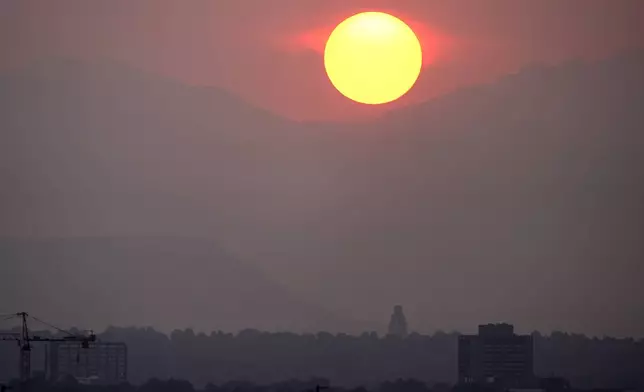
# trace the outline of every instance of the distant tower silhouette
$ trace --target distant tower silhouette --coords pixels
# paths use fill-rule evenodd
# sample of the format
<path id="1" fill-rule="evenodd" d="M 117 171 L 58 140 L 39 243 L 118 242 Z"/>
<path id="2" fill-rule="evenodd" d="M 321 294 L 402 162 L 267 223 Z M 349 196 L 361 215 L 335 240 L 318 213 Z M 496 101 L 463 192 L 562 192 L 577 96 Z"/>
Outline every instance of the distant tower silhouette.
<path id="1" fill-rule="evenodd" d="M 400 305 L 396 305 L 390 319 L 388 330 L 388 334 L 400 337 L 406 337 L 408 333 L 407 324 L 406 318 L 403 312 L 403 307 Z"/>

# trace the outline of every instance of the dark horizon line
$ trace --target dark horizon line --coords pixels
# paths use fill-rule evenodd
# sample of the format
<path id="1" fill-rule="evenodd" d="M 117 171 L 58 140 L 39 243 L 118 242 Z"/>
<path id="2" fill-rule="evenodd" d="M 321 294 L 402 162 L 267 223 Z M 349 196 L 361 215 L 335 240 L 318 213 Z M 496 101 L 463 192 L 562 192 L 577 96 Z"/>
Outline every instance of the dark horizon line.
<path id="1" fill-rule="evenodd" d="M 149 330 L 163 335 L 170 339 L 172 334 L 176 332 L 183 333 L 189 333 L 190 330 L 195 336 L 204 335 L 208 337 L 218 335 L 232 336 L 234 338 L 238 338 L 244 333 L 250 332 L 265 336 L 270 335 L 293 335 L 299 337 L 313 336 L 317 338 L 318 334 L 328 334 L 336 338 L 361 338 L 366 334 L 370 335 L 374 333 L 379 341 L 388 338 L 393 338 L 403 340 L 416 336 L 424 338 L 434 338 L 441 335 L 456 336 L 469 336 L 477 334 L 463 333 L 457 330 L 446 331 L 441 329 L 438 329 L 430 333 L 424 333 L 413 331 L 409 332 L 404 338 L 387 333 L 380 333 L 374 330 L 359 333 L 341 332 L 330 332 L 321 330 L 316 332 L 273 331 L 257 329 L 250 327 L 240 329 L 234 332 L 214 329 L 209 332 L 190 327 L 178 328 L 173 328 L 169 334 L 152 326 L 121 326 L 109 325 L 101 332 L 94 331 L 97 337 L 109 333 L 111 329 L 120 330 Z M 545 338 L 550 338 L 554 335 L 574 336 L 590 340 L 607 340 L 628 341 L 636 343 L 644 343 L 644 337 L 637 337 L 633 336 L 619 337 L 608 335 L 604 335 L 600 336 L 560 330 L 553 330 L 549 332 L 542 332 L 538 330 L 532 330 L 532 332 L 526 333 L 514 333 L 517 335 L 524 335 L 539 336 Z M 35 334 L 50 333 L 54 336 L 62 333 L 58 332 L 54 333 L 50 330 L 44 329 L 30 330 L 30 332 Z M 0 332 L 11 332 L 21 327 L 17 326 L 16 327 L 7 329 L 7 328 L 0 329 Z M 67 328 L 70 332 L 79 331 L 83 331 L 84 329 L 76 327 Z"/>

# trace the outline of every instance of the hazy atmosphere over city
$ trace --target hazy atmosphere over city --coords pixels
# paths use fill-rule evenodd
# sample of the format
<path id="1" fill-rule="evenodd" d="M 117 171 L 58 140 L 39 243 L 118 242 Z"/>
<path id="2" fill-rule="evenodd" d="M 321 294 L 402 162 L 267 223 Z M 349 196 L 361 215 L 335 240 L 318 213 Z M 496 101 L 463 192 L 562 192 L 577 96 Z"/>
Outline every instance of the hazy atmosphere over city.
<path id="1" fill-rule="evenodd" d="M 258 330 L 303 333 L 386 333 L 393 306 L 402 304 L 410 332 L 433 335 L 436 331 L 474 333 L 480 323 L 509 322 L 521 333 L 562 331 L 595 336 L 644 338 L 644 0 L 492 0 L 488 1 L 374 0 L 337 1 L 315 0 L 95 0 L 0 0 L 0 314 L 25 311 L 64 328 L 152 327 L 169 335 L 174 329 L 192 328 L 195 332 Z M 407 22 L 422 45 L 422 69 L 414 87 L 399 99 L 383 105 L 365 105 L 346 98 L 329 82 L 324 63 L 325 42 L 336 25 L 355 13 L 372 10 L 390 13 Z"/>

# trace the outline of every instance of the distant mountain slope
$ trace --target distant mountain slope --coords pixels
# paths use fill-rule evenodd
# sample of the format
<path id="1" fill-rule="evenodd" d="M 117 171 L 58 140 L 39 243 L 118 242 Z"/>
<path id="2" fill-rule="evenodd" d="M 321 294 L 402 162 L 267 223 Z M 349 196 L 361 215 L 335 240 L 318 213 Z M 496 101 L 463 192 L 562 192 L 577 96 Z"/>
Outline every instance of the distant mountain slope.
<path id="1" fill-rule="evenodd" d="M 303 301 L 274 283 L 253 268 L 232 258 L 207 240 L 160 237 L 156 238 L 90 238 L 31 240 L 0 239 L 0 257 L 3 261 L 3 284 L 0 288 L 0 310 L 26 311 L 51 322 L 101 331 L 107 325 L 128 326 L 154 326 L 169 332 L 175 328 L 193 327 L 208 332 L 213 330 L 236 331 L 247 328 L 257 328 L 263 330 L 287 330 L 315 332 L 319 329 L 337 330 L 351 328 L 350 324 L 326 311 Z"/>
<path id="2" fill-rule="evenodd" d="M 185 87 L 116 65 L 58 63 L 25 70 L 22 74 L 0 78 L 0 116 L 2 127 L 0 150 L 1 233 L 12 236 L 134 235 L 207 236 L 243 260 L 249 260 L 288 287 L 337 311 L 376 323 L 385 323 L 391 305 L 403 302 L 413 329 L 456 328 L 465 331 L 482 321 L 511 321 L 526 329 L 561 329 L 595 333 L 644 335 L 642 276 L 644 217 L 644 110 L 644 54 L 637 53 L 592 64 L 581 63 L 528 69 L 489 85 L 465 90 L 413 107 L 405 108 L 367 124 L 298 124 L 282 120 L 215 90 Z"/>
<path id="3" fill-rule="evenodd" d="M 0 116 L 2 123 L 0 150 L 0 177 L 5 185 L 0 190 L 3 207 L 0 234 L 53 236 L 168 235 L 211 235 L 224 242 L 242 237 L 247 241 L 263 241 L 266 230 L 275 232 L 311 209 L 311 200 L 321 200 L 328 187 L 320 162 L 334 160 L 315 148 L 325 137 L 248 105 L 231 95 L 216 89 L 187 87 L 162 78 L 116 64 L 53 60 L 37 64 L 18 73 L 0 77 Z"/>
<path id="4" fill-rule="evenodd" d="M 235 260 L 197 240 L 197 250 L 190 249 L 190 240 L 180 240 L 173 237 L 210 237 L 225 248 L 232 243 L 248 247 L 256 242 L 271 241 L 266 234 L 288 224 L 325 188 L 315 176 L 303 176 L 317 171 L 301 161 L 308 153 L 298 147 L 320 139 L 314 135 L 301 133 L 295 124 L 251 106 L 218 89 L 188 87 L 117 64 L 51 60 L 10 75 L 0 76 L 0 179 L 5 185 L 0 188 L 1 211 L 0 236 L 32 238 L 97 237 L 85 240 L 31 240 L 2 242 L 8 271 L 18 274 L 20 284 L 5 286 L 4 305 L 15 308 L 12 298 L 28 299 L 26 288 L 31 286 L 33 299 L 21 304 L 38 314 L 38 309 L 68 313 L 62 320 L 72 323 L 82 314 L 87 323 L 101 327 L 103 322 L 182 326 L 193 325 L 198 328 L 289 328 L 309 331 L 351 329 L 351 324 L 281 290 L 255 270 L 242 270 Z M 169 282 L 171 270 L 183 264 L 185 259 L 195 261 L 193 278 L 187 270 L 176 283 L 178 314 L 160 298 Z M 81 298 L 88 312 L 76 306 L 72 287 L 59 297 L 51 293 L 76 284 L 89 293 Z M 107 263 L 112 278 L 93 285 Z M 140 280 L 154 285 L 150 292 L 136 286 Z M 166 241 L 144 241 L 141 236 L 170 238 Z M 158 270 L 154 260 L 161 259 L 164 270 Z M 207 278 L 213 278 L 212 297 Z M 248 290 L 260 293 L 252 299 Z M 199 282 L 193 288 L 191 278 Z"/>
<path id="5" fill-rule="evenodd" d="M 490 85 L 469 89 L 414 107 L 404 109 L 370 126 L 378 131 L 369 156 L 351 166 L 356 172 L 345 174 L 360 179 L 335 213 L 328 213 L 320 226 L 328 227 L 353 215 L 342 233 L 331 233 L 324 248 L 332 251 L 319 259 L 342 261 L 325 264 L 325 271 L 317 275 L 335 280 L 340 269 L 344 278 L 336 284 L 337 297 L 350 290 L 355 280 L 369 270 L 368 294 L 351 296 L 353 303 L 341 302 L 351 308 L 357 303 L 381 303 L 391 298 L 414 305 L 411 318 L 427 326 L 444 326 L 447 319 L 453 327 L 473 326 L 480 320 L 512 320 L 525 328 L 583 330 L 588 332 L 644 335 L 642 275 L 641 265 L 644 258 L 644 171 L 644 53 L 635 53 L 593 64 L 576 64 L 528 69 Z M 331 252 L 350 253 L 353 260 L 362 260 L 349 270 L 344 259 Z M 388 271 L 386 276 L 376 273 L 377 269 Z M 326 301 L 340 302 L 338 297 Z"/>

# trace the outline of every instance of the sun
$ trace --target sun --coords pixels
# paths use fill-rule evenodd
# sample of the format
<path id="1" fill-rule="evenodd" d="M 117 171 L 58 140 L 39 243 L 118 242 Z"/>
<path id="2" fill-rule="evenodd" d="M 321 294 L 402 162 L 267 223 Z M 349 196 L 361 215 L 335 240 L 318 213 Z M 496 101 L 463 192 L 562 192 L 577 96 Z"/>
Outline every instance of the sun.
<path id="1" fill-rule="evenodd" d="M 380 12 L 363 12 L 350 17 L 339 24 L 330 35 L 324 51 L 324 62 L 327 74 L 334 87 L 346 97 L 359 103 L 375 105 L 392 102 L 407 93 L 415 84 L 420 74 L 422 66 L 422 49 L 418 38 L 411 28 L 401 20 L 391 15 Z"/>

